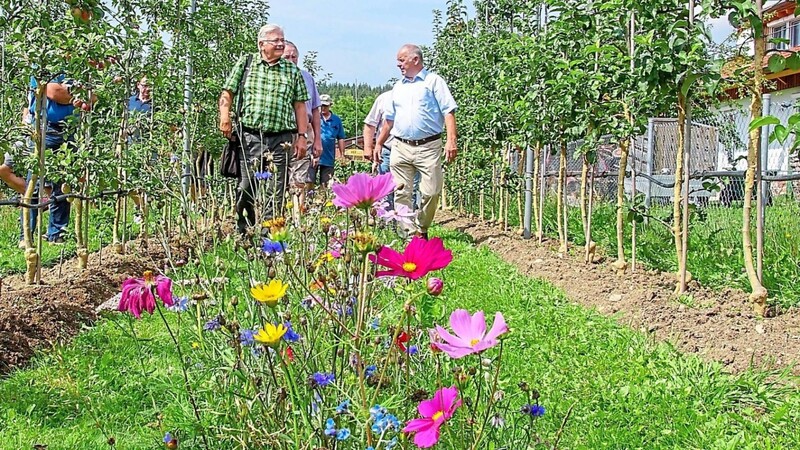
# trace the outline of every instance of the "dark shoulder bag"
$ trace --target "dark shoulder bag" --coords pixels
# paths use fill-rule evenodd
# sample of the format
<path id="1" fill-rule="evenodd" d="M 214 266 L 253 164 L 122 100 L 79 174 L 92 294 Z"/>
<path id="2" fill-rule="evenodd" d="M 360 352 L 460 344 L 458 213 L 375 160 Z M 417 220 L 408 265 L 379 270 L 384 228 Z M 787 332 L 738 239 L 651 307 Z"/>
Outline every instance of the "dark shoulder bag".
<path id="1" fill-rule="evenodd" d="M 231 139 L 226 140 L 222 152 L 220 164 L 221 176 L 229 178 L 238 178 L 240 175 L 240 155 L 242 154 L 241 131 L 241 126 L 239 121 L 241 113 L 241 106 L 243 94 L 243 87 L 249 74 L 252 59 L 252 55 L 248 55 L 245 64 L 244 71 L 237 88 L 235 112 L 236 121 L 233 125 Z"/>

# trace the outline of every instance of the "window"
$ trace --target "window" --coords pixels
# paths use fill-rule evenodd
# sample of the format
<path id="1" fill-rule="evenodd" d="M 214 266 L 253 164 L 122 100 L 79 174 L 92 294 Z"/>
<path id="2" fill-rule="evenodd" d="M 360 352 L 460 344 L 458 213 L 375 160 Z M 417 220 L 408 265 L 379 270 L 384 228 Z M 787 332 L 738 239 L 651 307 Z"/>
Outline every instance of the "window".
<path id="1" fill-rule="evenodd" d="M 787 25 L 786 23 L 770 28 L 770 40 L 775 39 L 786 39 L 790 36 L 787 35 Z M 783 42 L 769 42 L 769 48 L 774 49 L 783 50 L 788 48 L 787 43 Z"/>
<path id="2" fill-rule="evenodd" d="M 790 43 L 791 47 L 795 47 L 800 46 L 800 21 L 795 21 L 790 24 Z"/>

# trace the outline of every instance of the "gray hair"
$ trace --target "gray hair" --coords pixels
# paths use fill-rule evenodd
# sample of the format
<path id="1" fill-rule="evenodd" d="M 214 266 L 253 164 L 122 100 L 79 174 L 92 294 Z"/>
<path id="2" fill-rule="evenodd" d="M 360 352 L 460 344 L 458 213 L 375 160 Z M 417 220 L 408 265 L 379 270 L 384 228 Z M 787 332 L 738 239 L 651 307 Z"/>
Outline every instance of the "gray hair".
<path id="1" fill-rule="evenodd" d="M 299 54 L 299 49 L 296 44 L 289 40 L 285 40 L 285 46 L 290 46 L 295 49 Z"/>
<path id="2" fill-rule="evenodd" d="M 409 54 L 410 56 L 419 58 L 420 64 L 424 65 L 424 61 L 422 51 L 420 47 L 414 44 L 405 44 L 400 48 Z"/>
<path id="3" fill-rule="evenodd" d="M 258 35 L 257 43 L 259 43 L 267 40 L 267 35 L 277 32 L 284 33 L 283 29 L 277 24 L 266 24 L 260 28 Z"/>

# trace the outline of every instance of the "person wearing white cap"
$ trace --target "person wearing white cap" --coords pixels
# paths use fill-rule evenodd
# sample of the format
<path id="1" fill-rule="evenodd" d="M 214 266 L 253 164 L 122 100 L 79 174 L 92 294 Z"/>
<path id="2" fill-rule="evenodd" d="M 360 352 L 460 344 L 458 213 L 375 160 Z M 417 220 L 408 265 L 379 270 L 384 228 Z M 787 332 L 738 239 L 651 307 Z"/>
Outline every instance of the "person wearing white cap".
<path id="1" fill-rule="evenodd" d="M 322 154 L 318 162 L 315 166 L 316 171 L 314 178 L 319 185 L 327 186 L 333 177 L 334 171 L 335 160 L 343 158 L 344 152 L 344 145 L 345 131 L 340 117 L 331 112 L 331 107 L 333 102 L 329 94 L 323 94 L 320 96 L 321 104 L 320 131 L 323 149 Z"/>

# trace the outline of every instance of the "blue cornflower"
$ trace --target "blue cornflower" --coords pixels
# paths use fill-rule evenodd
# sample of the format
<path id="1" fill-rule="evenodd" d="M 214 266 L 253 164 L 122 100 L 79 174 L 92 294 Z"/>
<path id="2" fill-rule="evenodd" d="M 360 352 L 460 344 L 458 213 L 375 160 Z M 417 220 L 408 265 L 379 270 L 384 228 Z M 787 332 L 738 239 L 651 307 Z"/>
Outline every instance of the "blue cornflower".
<path id="1" fill-rule="evenodd" d="M 370 324 L 370 328 L 374 330 L 378 330 L 380 326 L 380 319 L 376 317 L 372 319 Z"/>
<path id="2" fill-rule="evenodd" d="M 351 400 L 347 399 L 343 401 L 336 407 L 336 413 L 339 414 L 343 414 L 348 412 L 349 410 L 350 405 L 350 401 Z"/>
<path id="3" fill-rule="evenodd" d="M 181 297 L 173 296 L 173 305 L 166 308 L 173 312 L 179 313 L 184 312 L 188 309 L 189 305 L 189 298 L 186 296 Z"/>
<path id="4" fill-rule="evenodd" d="M 417 354 L 418 352 L 418 348 L 416 345 L 412 345 L 408 347 L 406 351 L 408 354 L 412 356 Z"/>
<path id="5" fill-rule="evenodd" d="M 300 339 L 300 335 L 295 332 L 292 327 L 290 321 L 284 321 L 284 325 L 287 329 L 286 333 L 283 335 L 282 339 L 287 342 L 296 342 Z"/>
<path id="6" fill-rule="evenodd" d="M 165 436 L 164 434 L 163 442 L 166 443 L 170 443 L 173 439 L 173 438 L 170 432 L 166 432 Z"/>
<path id="7" fill-rule="evenodd" d="M 254 344 L 254 331 L 250 329 L 245 329 L 240 332 L 239 340 L 241 344 L 245 346 L 249 346 Z"/>
<path id="8" fill-rule="evenodd" d="M 335 375 L 332 373 L 315 372 L 312 376 L 312 381 L 314 386 L 321 387 L 325 387 L 331 384 L 335 381 Z"/>
<path id="9" fill-rule="evenodd" d="M 269 180 L 272 176 L 272 173 L 268 171 L 258 171 L 254 173 L 254 175 L 255 179 L 261 181 Z"/>
<path id="10" fill-rule="evenodd" d="M 373 376 L 377 370 L 377 366 L 375 365 L 370 365 L 365 368 L 365 377 L 367 377 L 368 378 Z"/>
<path id="11" fill-rule="evenodd" d="M 268 256 L 272 256 L 281 253 L 285 250 L 284 244 L 270 240 L 271 239 L 264 239 L 261 249 Z"/>
<path id="12" fill-rule="evenodd" d="M 337 431 L 335 427 L 335 422 L 332 418 L 328 418 L 326 421 L 324 433 L 326 435 L 332 437 L 336 436 L 337 432 Z"/>
<path id="13" fill-rule="evenodd" d="M 532 417 L 542 417 L 545 413 L 545 407 L 538 404 L 529 404 L 522 407 L 521 410 L 522 413 L 529 415 Z"/>
<path id="14" fill-rule="evenodd" d="M 397 437 L 393 437 L 390 441 L 386 443 L 385 448 L 386 450 L 390 450 L 396 446 L 397 446 L 398 442 L 398 441 Z"/>
<path id="15" fill-rule="evenodd" d="M 337 431 L 336 435 L 336 439 L 340 441 L 343 441 L 349 438 L 351 434 L 349 429 L 347 428 L 342 428 Z"/>
<path id="16" fill-rule="evenodd" d="M 220 320 L 220 316 L 216 316 L 215 318 L 208 321 L 204 326 L 204 330 L 209 331 L 213 331 L 217 330 L 221 328 Z"/>

